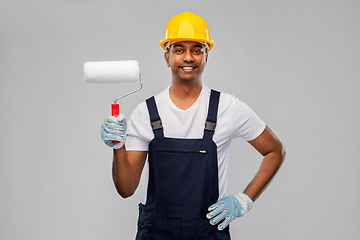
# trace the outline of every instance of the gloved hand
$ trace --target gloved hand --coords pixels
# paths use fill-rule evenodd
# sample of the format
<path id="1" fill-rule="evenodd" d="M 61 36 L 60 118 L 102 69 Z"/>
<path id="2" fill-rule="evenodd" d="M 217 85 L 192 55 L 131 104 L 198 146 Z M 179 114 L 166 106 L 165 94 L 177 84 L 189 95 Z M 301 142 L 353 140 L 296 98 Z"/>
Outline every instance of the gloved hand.
<path id="1" fill-rule="evenodd" d="M 212 211 L 205 216 L 211 221 L 209 221 L 211 225 L 217 225 L 220 221 L 225 220 L 220 224 L 218 226 L 218 230 L 221 231 L 227 227 L 229 223 L 238 217 L 243 216 L 246 212 L 250 211 L 253 205 L 253 200 L 244 193 L 240 193 L 235 196 L 231 195 L 226 197 L 209 207 L 208 211 Z"/>
<path id="2" fill-rule="evenodd" d="M 117 149 L 121 148 L 124 145 L 126 137 L 127 125 L 126 120 L 124 114 L 120 113 L 121 114 L 117 117 L 110 116 L 105 119 L 101 126 L 101 137 L 105 143 L 107 145 L 112 148 Z M 119 143 L 114 142 L 112 141 L 119 141 Z"/>

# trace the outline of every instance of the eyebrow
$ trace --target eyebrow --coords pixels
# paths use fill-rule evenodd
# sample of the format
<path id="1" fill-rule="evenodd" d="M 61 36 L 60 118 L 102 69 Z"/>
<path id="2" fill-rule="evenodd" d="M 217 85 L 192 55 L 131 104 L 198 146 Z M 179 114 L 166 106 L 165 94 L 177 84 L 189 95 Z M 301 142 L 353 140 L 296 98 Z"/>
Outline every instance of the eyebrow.
<path id="1" fill-rule="evenodd" d="M 184 47 L 184 45 L 180 43 L 176 43 L 172 46 L 175 48 L 176 47 Z M 201 44 L 196 44 L 190 47 L 194 48 L 198 47 L 202 48 L 204 46 Z"/>

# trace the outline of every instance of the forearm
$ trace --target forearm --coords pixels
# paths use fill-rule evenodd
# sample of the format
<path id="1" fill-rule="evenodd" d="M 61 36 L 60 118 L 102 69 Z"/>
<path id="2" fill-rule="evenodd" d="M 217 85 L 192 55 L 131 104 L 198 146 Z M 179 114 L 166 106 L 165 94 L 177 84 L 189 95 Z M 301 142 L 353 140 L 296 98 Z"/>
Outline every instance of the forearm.
<path id="1" fill-rule="evenodd" d="M 139 181 L 138 181 L 134 170 L 131 166 L 128 160 L 127 152 L 126 151 L 125 146 L 119 149 L 114 149 L 113 158 L 113 162 L 112 175 L 114 183 L 115 186 L 118 193 L 124 198 L 131 197 L 129 196 L 133 195 L 138 185 Z"/>
<path id="2" fill-rule="evenodd" d="M 255 176 L 247 187 L 244 192 L 246 194 L 254 201 L 258 198 L 267 187 L 270 183 L 273 178 L 283 162 L 285 158 L 285 151 L 281 150 L 273 152 L 271 152 L 265 155 L 259 168 L 258 171 Z"/>
<path id="3" fill-rule="evenodd" d="M 246 213 L 252 209 L 253 203 L 261 194 L 264 191 L 271 181 L 280 167 L 284 159 L 285 152 L 281 151 L 273 151 L 275 152 L 270 152 L 265 155 L 259 169 L 257 173 L 253 179 L 243 193 L 238 193 L 236 196 L 232 195 L 228 196 L 214 204 L 210 206 L 208 210 L 211 211 L 205 216 L 210 220 L 210 224 L 215 225 L 222 221 L 218 226 L 218 228 L 221 232 L 228 224 L 236 218 L 242 216 Z"/>
<path id="4" fill-rule="evenodd" d="M 281 142 L 271 130 L 269 127 L 266 127 L 262 133 L 256 138 L 248 142 L 264 157 L 257 173 L 243 193 L 239 193 L 236 195 L 230 195 L 209 207 L 209 212 L 206 217 L 210 219 L 210 224 L 214 225 L 218 223 L 220 220 L 225 219 L 218 227 L 219 231 L 223 229 L 234 219 L 242 216 L 252 208 L 254 202 L 268 186 L 283 162 L 285 158 L 285 151 Z"/>

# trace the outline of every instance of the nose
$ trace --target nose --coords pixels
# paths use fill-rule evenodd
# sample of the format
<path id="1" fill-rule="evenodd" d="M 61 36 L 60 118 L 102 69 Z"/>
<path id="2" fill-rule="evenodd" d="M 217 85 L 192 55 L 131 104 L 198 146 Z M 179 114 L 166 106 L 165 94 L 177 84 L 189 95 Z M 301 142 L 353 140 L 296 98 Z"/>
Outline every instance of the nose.
<path id="1" fill-rule="evenodd" d="M 191 52 L 188 48 L 183 55 L 183 61 L 186 62 L 193 62 L 194 60 Z"/>

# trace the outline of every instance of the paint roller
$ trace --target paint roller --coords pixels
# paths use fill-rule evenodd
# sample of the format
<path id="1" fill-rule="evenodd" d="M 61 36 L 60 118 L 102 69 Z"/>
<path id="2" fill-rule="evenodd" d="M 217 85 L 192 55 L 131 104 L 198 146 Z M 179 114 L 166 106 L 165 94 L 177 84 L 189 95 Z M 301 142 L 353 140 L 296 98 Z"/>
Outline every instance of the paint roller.
<path id="1" fill-rule="evenodd" d="M 139 81 L 141 86 L 116 98 L 115 99 L 113 104 L 111 104 L 111 115 L 115 117 L 119 116 L 119 107 L 118 100 L 131 94 L 141 89 L 142 87 L 142 77 L 140 72 L 139 65 L 138 61 L 134 60 L 124 60 L 120 61 L 105 61 L 89 62 L 85 62 L 83 67 L 84 73 L 84 79 L 86 83 L 114 83 L 131 82 L 135 82 Z M 116 140 L 112 142 L 117 142 Z"/>

